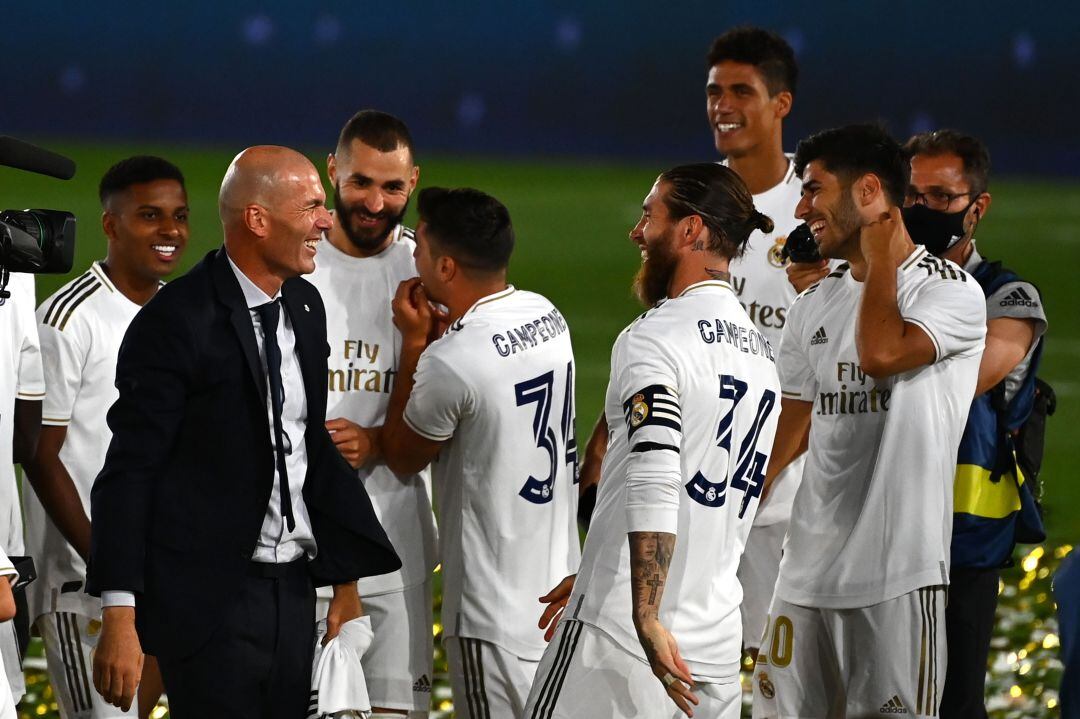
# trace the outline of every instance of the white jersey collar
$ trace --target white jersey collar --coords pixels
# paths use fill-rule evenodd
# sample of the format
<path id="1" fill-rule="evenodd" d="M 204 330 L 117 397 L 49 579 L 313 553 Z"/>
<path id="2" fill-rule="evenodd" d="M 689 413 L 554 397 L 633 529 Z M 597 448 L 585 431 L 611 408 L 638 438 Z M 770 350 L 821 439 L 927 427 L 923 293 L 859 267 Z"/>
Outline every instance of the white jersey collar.
<path id="1" fill-rule="evenodd" d="M 516 292 L 516 288 L 512 285 L 508 285 L 505 289 L 495 293 L 483 297 L 478 300 L 466 311 L 466 315 L 478 310 L 485 305 L 507 297 Z"/>
<path id="2" fill-rule="evenodd" d="M 711 287 L 717 287 L 728 290 L 733 292 L 733 289 L 727 281 L 712 279 L 694 283 L 685 288 L 678 296 L 680 297 L 685 295 L 692 291 L 702 288 Z"/>

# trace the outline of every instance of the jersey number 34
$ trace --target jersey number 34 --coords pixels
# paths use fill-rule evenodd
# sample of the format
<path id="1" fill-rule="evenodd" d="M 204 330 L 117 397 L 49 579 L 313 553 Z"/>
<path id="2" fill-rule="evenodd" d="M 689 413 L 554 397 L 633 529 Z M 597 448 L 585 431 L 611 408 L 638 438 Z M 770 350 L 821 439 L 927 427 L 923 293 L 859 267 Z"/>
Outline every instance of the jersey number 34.
<path id="1" fill-rule="evenodd" d="M 560 453 L 564 462 L 570 465 L 575 484 L 577 480 L 577 450 L 574 424 L 573 379 L 573 365 L 569 362 L 567 366 L 562 416 L 560 424 L 563 452 L 559 452 L 559 444 L 554 429 L 549 425 L 554 391 L 554 371 L 549 371 L 532 379 L 517 383 L 514 390 L 518 407 L 535 404 L 532 426 L 534 440 L 537 447 L 547 452 L 549 463 L 546 477 L 540 478 L 530 475 L 520 490 L 518 495 L 530 502 L 538 504 L 548 503 L 553 498 L 554 486 Z"/>
<path id="2" fill-rule="evenodd" d="M 736 467 L 730 478 L 730 487 L 744 492 L 738 515 L 742 519 L 752 499 L 760 496 L 764 482 L 768 459 L 768 447 L 763 453 L 757 447 L 762 430 L 776 403 L 775 393 L 771 390 L 764 390 L 751 425 L 738 443 Z M 734 429 L 735 410 L 748 392 L 748 383 L 730 375 L 720 375 L 719 399 L 732 401 L 730 406 L 719 422 L 716 437 L 717 446 L 731 454 Z M 699 470 L 685 486 L 689 496 L 699 503 L 709 507 L 719 507 L 725 504 L 729 478 L 725 477 L 719 482 L 710 481 Z"/>

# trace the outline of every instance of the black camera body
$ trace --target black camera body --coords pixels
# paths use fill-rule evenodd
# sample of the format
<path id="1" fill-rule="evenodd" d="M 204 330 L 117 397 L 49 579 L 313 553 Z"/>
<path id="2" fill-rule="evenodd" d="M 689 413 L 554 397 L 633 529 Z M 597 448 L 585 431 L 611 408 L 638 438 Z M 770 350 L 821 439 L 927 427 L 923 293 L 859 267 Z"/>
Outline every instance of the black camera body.
<path id="1" fill-rule="evenodd" d="M 781 251 L 781 255 L 785 261 L 789 260 L 796 263 L 817 263 L 823 259 L 821 255 L 817 244 L 807 224 L 802 222 L 789 234 Z"/>
<path id="2" fill-rule="evenodd" d="M 5 299 L 11 295 L 5 290 L 10 272 L 37 274 L 48 273 L 69 273 L 73 265 L 75 245 L 75 218 L 72 213 L 60 210 L 28 209 L 24 210 L 5 210 L 0 213 L 0 299 Z M 0 164 L 14 168 L 67 180 L 75 175 L 75 163 L 67 157 L 10 137 L 0 136 Z"/>

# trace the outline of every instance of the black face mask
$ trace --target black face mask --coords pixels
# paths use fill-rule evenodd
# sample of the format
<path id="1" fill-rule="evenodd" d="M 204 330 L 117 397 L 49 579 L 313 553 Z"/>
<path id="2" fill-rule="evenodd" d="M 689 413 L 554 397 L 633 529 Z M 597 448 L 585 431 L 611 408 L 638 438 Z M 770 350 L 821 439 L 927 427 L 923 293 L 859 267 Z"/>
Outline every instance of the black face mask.
<path id="1" fill-rule="evenodd" d="M 964 218 L 972 203 L 958 212 L 952 213 L 930 209 L 924 205 L 916 204 L 902 208 L 903 221 L 914 243 L 922 245 L 933 255 L 939 256 L 960 241 L 964 236 Z"/>

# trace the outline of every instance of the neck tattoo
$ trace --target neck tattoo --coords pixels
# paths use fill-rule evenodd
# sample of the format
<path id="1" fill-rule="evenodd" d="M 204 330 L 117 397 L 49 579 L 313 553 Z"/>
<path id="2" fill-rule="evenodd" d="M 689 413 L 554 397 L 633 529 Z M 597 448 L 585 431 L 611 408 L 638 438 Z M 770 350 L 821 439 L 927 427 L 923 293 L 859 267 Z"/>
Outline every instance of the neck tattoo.
<path id="1" fill-rule="evenodd" d="M 710 268 L 705 268 L 706 273 L 713 279 L 728 282 L 730 282 L 731 277 L 730 272 L 722 270 L 718 270 Z"/>

